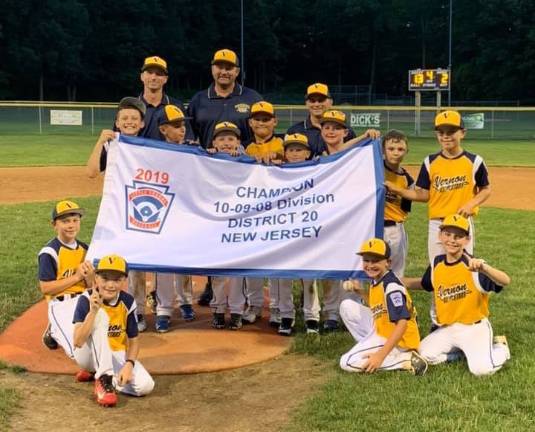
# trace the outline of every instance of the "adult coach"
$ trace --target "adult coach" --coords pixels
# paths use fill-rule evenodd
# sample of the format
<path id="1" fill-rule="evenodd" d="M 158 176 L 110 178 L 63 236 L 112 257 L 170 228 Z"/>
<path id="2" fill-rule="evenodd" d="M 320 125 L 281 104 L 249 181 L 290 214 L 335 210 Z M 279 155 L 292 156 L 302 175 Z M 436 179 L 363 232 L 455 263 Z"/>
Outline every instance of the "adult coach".
<path id="1" fill-rule="evenodd" d="M 146 105 L 146 113 L 144 119 L 145 126 L 140 132 L 139 136 L 154 139 L 165 141 L 165 137 L 160 133 L 159 126 L 159 119 L 163 116 L 163 112 L 166 105 L 175 105 L 185 112 L 183 104 L 178 100 L 167 95 L 164 91 L 164 87 L 168 80 L 168 72 L 167 63 L 163 58 L 156 56 L 152 56 L 146 58 L 141 69 L 140 79 L 143 84 L 143 93 L 139 95 L 139 99 Z M 192 139 L 193 135 L 190 124 L 186 120 L 186 139 Z"/>
<path id="2" fill-rule="evenodd" d="M 307 88 L 307 92 L 305 96 L 305 103 L 309 113 L 307 117 L 304 121 L 295 124 L 288 129 L 287 134 L 293 134 L 298 133 L 307 136 L 311 152 L 311 157 L 321 155 L 326 149 L 325 143 L 321 136 L 321 125 L 320 121 L 324 112 L 331 108 L 333 104 L 333 100 L 330 94 L 328 86 L 322 83 L 314 83 Z M 348 126 L 348 133 L 344 140 L 347 141 L 356 137 L 354 131 Z"/>
<path id="3" fill-rule="evenodd" d="M 222 49 L 214 53 L 211 66 L 213 81 L 209 88 L 198 92 L 192 98 L 188 107 L 188 116 L 192 118 L 191 123 L 195 137 L 199 139 L 201 146 L 205 148 L 211 147 L 213 131 L 216 124 L 223 121 L 230 121 L 240 128 L 242 145 L 246 146 L 250 143 L 252 138 L 248 123 L 251 105 L 262 100 L 262 96 L 254 90 L 248 88 L 235 83 L 240 71 L 238 55 L 233 51 L 228 49 Z"/>

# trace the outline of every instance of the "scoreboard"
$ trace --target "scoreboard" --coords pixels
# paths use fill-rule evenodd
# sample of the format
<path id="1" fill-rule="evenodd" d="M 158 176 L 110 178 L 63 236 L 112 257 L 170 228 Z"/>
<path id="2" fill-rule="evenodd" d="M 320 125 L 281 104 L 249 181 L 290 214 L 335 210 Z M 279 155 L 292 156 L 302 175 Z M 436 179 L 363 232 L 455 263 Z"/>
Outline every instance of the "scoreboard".
<path id="1" fill-rule="evenodd" d="M 450 90 L 450 70 L 446 69 L 442 69 L 423 69 L 409 70 L 409 75 L 408 79 L 409 85 L 409 91 L 439 91 L 443 90 L 445 91 Z"/>

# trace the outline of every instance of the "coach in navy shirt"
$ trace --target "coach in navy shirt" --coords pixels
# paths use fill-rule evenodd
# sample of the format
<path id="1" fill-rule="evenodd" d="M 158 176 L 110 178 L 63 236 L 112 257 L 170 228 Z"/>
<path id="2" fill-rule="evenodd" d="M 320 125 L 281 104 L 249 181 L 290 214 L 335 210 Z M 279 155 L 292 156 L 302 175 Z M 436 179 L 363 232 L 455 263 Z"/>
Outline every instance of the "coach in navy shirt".
<path id="1" fill-rule="evenodd" d="M 309 145 L 311 150 L 311 157 L 322 154 L 326 149 L 325 143 L 321 137 L 321 126 L 320 121 L 324 112 L 332 107 L 333 101 L 327 85 L 320 83 L 316 83 L 308 86 L 305 102 L 309 112 L 308 117 L 302 122 L 297 123 L 288 129 L 287 134 L 299 133 L 307 136 Z M 355 133 L 348 125 L 348 133 L 344 140 L 345 141 L 355 138 Z"/>
<path id="2" fill-rule="evenodd" d="M 144 119 L 145 126 L 140 132 L 138 136 L 165 141 L 165 137 L 159 132 L 159 120 L 163 115 L 164 107 L 170 104 L 175 105 L 185 112 L 182 102 L 174 98 L 168 96 L 163 90 L 168 78 L 167 62 L 163 59 L 156 56 L 146 58 L 142 67 L 140 78 L 144 86 L 143 93 L 138 97 L 146 105 L 146 113 Z M 193 134 L 190 123 L 186 120 L 186 139 L 193 140 Z"/>
<path id="3" fill-rule="evenodd" d="M 200 143 L 204 148 L 211 147 L 213 131 L 216 124 L 223 121 L 228 121 L 234 123 L 240 128 L 242 145 L 246 146 L 251 140 L 251 132 L 247 122 L 250 115 L 250 109 L 253 104 L 262 100 L 262 96 L 255 91 L 235 83 L 240 71 L 238 58 L 235 52 L 228 49 L 222 49 L 215 53 L 212 62 L 211 70 L 214 81 L 208 89 L 201 91 L 194 95 L 188 107 L 188 116 L 192 119 L 191 123 L 195 137 L 199 139 Z"/>

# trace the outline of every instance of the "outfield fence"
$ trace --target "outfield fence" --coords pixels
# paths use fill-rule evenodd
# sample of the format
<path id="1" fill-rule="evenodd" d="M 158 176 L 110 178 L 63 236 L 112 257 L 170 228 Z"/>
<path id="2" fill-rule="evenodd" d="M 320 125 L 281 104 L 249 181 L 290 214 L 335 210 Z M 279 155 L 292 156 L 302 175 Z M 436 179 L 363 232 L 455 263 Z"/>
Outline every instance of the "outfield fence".
<path id="1" fill-rule="evenodd" d="M 0 134 L 35 134 L 98 135 L 101 129 L 109 128 L 113 125 L 117 103 L 21 102 L 17 101 L 0 102 Z M 535 107 L 470 107 L 460 106 L 454 108 L 462 113 L 466 126 L 470 131 L 470 137 L 482 139 L 535 139 Z M 433 135 L 433 119 L 437 111 L 437 107 L 429 106 L 419 108 L 404 106 L 363 106 L 341 105 L 336 107 L 347 114 L 349 123 L 357 132 L 369 128 L 376 128 L 384 131 L 393 128 L 402 130 L 410 136 L 429 137 Z M 275 105 L 279 123 L 277 128 L 277 132 L 285 132 L 288 127 L 306 118 L 308 112 L 304 106 L 292 105 Z"/>

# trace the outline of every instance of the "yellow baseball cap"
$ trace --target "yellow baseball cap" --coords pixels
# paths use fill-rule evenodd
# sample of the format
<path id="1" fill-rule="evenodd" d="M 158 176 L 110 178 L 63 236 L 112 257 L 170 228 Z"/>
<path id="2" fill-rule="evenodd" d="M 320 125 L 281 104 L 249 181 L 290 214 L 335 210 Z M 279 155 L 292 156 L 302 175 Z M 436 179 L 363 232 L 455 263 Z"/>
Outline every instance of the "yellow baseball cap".
<path id="1" fill-rule="evenodd" d="M 329 89 L 327 85 L 322 83 L 315 83 L 309 86 L 308 85 L 307 92 L 305 98 L 307 100 L 310 96 L 315 94 L 324 96 L 329 98 L 331 97 L 329 91 Z"/>
<path id="2" fill-rule="evenodd" d="M 128 266 L 126 260 L 120 256 L 115 254 L 111 254 L 103 257 L 100 260 L 95 271 L 97 273 L 107 271 L 115 271 L 127 275 L 128 271 Z"/>
<path id="3" fill-rule="evenodd" d="M 145 58 L 141 71 L 142 72 L 143 72 L 149 68 L 155 67 L 160 69 L 163 70 L 166 75 L 168 74 L 167 63 L 163 58 L 156 56 L 153 56 Z"/>
<path id="4" fill-rule="evenodd" d="M 172 123 L 176 123 L 181 122 L 187 119 L 181 109 L 174 105 L 165 105 L 162 115 L 159 119 L 158 122 L 159 125 Z"/>
<path id="5" fill-rule="evenodd" d="M 323 124 L 328 122 L 332 122 L 340 124 L 346 128 L 347 128 L 346 119 L 346 114 L 341 111 L 335 110 L 328 110 L 323 113 L 323 114 L 320 120 L 320 124 L 324 125 Z"/>
<path id="6" fill-rule="evenodd" d="M 464 129 L 464 123 L 462 117 L 460 113 L 456 111 L 448 110 L 449 111 L 444 111 L 436 115 L 434 123 L 436 129 L 442 126 L 448 126 L 457 128 Z"/>
<path id="7" fill-rule="evenodd" d="M 251 113 L 250 115 L 251 117 L 256 114 L 258 113 L 262 113 L 270 115 L 270 116 L 275 117 L 275 112 L 274 108 L 272 104 L 266 101 L 262 101 L 256 103 L 252 105 L 251 109 Z"/>
<path id="8" fill-rule="evenodd" d="M 64 200 L 57 203 L 54 207 L 52 211 L 52 220 L 54 220 L 61 216 L 69 214 L 77 214 L 81 216 L 84 214 L 84 210 L 77 203 L 68 200 Z"/>
<path id="9" fill-rule="evenodd" d="M 302 134 L 296 133 L 292 134 L 289 134 L 285 135 L 283 144 L 284 148 L 292 144 L 298 144 L 303 146 L 309 149 L 310 147 L 309 145 L 307 136 Z"/>
<path id="10" fill-rule="evenodd" d="M 360 251 L 356 253 L 361 256 L 366 254 L 373 255 L 386 259 L 390 258 L 391 251 L 389 245 L 384 240 L 377 238 L 373 238 L 366 241 L 361 245 Z"/>
<path id="11" fill-rule="evenodd" d="M 230 122 L 221 122 L 217 124 L 216 123 L 213 134 L 213 138 L 215 138 L 218 134 L 222 132 L 227 131 L 234 133 L 239 139 L 241 135 L 241 132 L 239 128 L 234 123 Z"/>
<path id="12" fill-rule="evenodd" d="M 457 214 L 452 214 L 454 215 L 449 215 L 443 219 L 442 223 L 440 226 L 441 230 L 447 227 L 453 227 L 463 230 L 468 236 L 470 233 L 470 224 L 468 219 L 462 216 Z"/>
<path id="13" fill-rule="evenodd" d="M 214 55 L 211 63 L 212 65 L 218 63 L 229 63 L 237 67 L 239 67 L 239 60 L 237 54 L 233 51 L 229 49 L 222 49 L 217 51 L 216 51 Z"/>

